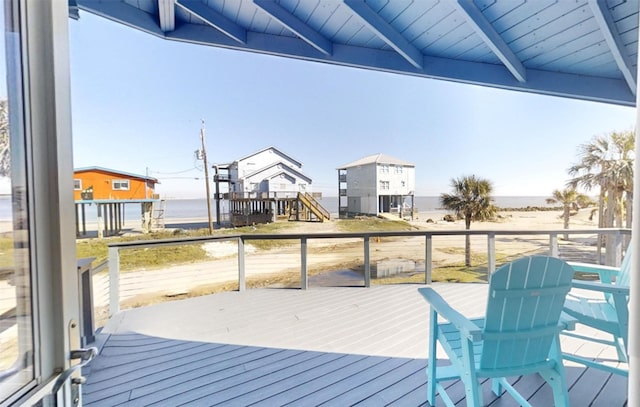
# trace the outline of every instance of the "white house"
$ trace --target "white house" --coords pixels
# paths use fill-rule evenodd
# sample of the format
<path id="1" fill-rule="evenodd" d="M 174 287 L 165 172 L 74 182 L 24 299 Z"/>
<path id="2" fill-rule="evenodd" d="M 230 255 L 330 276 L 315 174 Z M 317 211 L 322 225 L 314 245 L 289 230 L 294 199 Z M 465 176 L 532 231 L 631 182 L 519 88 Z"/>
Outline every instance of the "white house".
<path id="1" fill-rule="evenodd" d="M 268 147 L 239 159 L 228 165 L 230 192 L 255 196 L 265 192 L 267 197 L 294 197 L 299 192 L 311 192 L 312 179 L 301 171 L 302 163 L 273 147 Z"/>
<path id="2" fill-rule="evenodd" d="M 340 217 L 358 214 L 398 213 L 401 217 L 405 211 L 413 214 L 415 183 L 415 165 L 411 163 L 381 153 L 362 158 L 338 168 L 339 177 Z"/>

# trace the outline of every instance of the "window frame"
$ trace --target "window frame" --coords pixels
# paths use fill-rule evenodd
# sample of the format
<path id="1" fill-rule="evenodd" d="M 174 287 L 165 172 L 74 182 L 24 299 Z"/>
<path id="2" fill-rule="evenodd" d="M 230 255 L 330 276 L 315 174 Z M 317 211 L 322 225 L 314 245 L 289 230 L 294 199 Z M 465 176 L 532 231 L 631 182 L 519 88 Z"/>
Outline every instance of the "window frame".
<path id="1" fill-rule="evenodd" d="M 112 179 L 111 182 L 112 190 L 115 191 L 129 191 L 130 189 L 130 180 L 128 179 Z M 116 184 L 117 185 L 123 184 L 126 183 L 126 188 L 124 187 L 120 187 L 116 188 Z"/>

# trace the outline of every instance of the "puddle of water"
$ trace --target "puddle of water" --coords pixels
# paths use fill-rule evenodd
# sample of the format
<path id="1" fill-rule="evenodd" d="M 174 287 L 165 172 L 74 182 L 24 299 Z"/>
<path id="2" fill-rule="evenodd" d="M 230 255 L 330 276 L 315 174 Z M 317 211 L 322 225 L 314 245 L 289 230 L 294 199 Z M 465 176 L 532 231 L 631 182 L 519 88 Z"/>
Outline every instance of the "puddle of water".
<path id="1" fill-rule="evenodd" d="M 320 273 L 309 277 L 309 285 L 319 287 L 354 286 L 364 286 L 364 277 L 359 273 L 349 270 L 338 270 L 328 272 Z"/>

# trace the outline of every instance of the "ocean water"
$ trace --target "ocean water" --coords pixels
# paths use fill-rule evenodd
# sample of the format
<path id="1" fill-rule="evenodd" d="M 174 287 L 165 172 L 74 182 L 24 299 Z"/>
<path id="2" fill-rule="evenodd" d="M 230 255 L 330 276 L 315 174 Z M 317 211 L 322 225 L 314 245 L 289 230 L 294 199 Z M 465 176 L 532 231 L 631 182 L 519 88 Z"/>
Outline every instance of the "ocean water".
<path id="1" fill-rule="evenodd" d="M 166 199 L 165 219 L 208 218 L 207 207 L 205 199 Z M 546 204 L 546 196 L 496 196 L 493 200 L 497 206 L 504 208 L 523 208 L 529 206 L 544 207 L 553 206 Z M 429 196 L 415 197 L 415 206 L 418 211 L 445 211 L 440 208 L 439 197 Z M 12 219 L 11 200 L 9 196 L 0 196 L 0 221 L 8 221 Z M 333 215 L 338 215 L 338 197 L 324 197 L 318 201 Z M 127 204 L 124 211 L 125 220 L 137 220 L 141 217 L 139 204 Z M 97 216 L 97 210 L 95 205 L 86 207 L 87 221 L 94 221 Z M 228 212 L 228 206 L 225 202 L 221 202 L 221 213 Z M 212 214 L 215 220 L 215 203 L 211 202 Z"/>

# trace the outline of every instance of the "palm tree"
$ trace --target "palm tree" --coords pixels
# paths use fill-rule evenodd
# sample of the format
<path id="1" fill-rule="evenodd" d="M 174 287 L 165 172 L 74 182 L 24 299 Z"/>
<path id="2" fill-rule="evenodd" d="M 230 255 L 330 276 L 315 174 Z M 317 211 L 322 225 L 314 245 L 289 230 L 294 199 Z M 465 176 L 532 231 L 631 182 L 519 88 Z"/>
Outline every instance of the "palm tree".
<path id="1" fill-rule="evenodd" d="M 458 217 L 464 218 L 465 222 L 465 229 L 469 230 L 473 220 L 479 221 L 489 219 L 495 215 L 496 211 L 491 195 L 493 187 L 490 181 L 472 175 L 450 180 L 453 191 L 451 194 L 441 194 L 440 199 L 441 205 L 446 209 L 454 211 Z M 466 235 L 465 242 L 465 266 L 471 267 L 470 235 Z"/>
<path id="2" fill-rule="evenodd" d="M 552 197 L 545 200 L 549 204 L 561 204 L 563 207 L 563 213 L 564 229 L 569 229 L 569 222 L 571 214 L 571 210 L 579 210 L 580 208 L 588 206 L 591 202 L 590 198 L 586 195 L 578 192 L 575 188 L 566 188 L 562 190 L 555 189 L 552 193 Z M 568 234 L 565 234 L 563 239 L 568 240 L 569 238 Z"/>
<path id="3" fill-rule="evenodd" d="M 631 212 L 633 197 L 633 172 L 635 133 L 631 131 L 624 132 L 613 132 L 609 134 L 594 137 L 590 142 L 579 147 L 580 162 L 569 168 L 569 174 L 574 177 L 569 181 L 567 185 L 574 188 L 580 185 L 588 191 L 594 188 L 599 188 L 599 227 L 622 227 L 623 211 L 626 215 L 626 226 L 631 227 Z M 600 253 L 601 242 L 599 238 L 598 245 L 598 253 Z M 607 248 L 611 249 L 611 238 L 607 243 Z M 607 250 L 609 254 L 612 250 Z"/>

